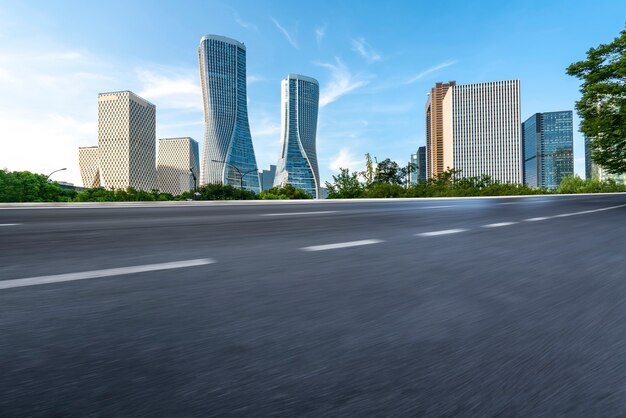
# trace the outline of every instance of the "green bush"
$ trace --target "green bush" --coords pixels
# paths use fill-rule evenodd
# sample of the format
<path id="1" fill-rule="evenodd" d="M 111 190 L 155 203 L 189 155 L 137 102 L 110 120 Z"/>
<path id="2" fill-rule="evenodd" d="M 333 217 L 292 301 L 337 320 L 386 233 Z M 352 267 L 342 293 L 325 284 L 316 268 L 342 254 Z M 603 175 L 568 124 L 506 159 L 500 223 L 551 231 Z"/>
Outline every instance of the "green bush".
<path id="1" fill-rule="evenodd" d="M 296 199 L 312 199 L 312 197 L 309 193 L 290 184 L 288 184 L 281 187 L 274 187 L 261 192 L 258 196 L 260 199 L 267 200 L 273 200 Z"/>
<path id="2" fill-rule="evenodd" d="M 618 184 L 615 180 L 611 179 L 605 181 L 601 181 L 593 179 L 586 179 L 584 180 L 577 176 L 568 176 L 563 179 L 557 191 L 559 193 L 569 194 L 582 193 L 601 193 L 622 192 L 626 192 L 626 185 L 622 184 Z"/>
<path id="3" fill-rule="evenodd" d="M 253 191 L 237 188 L 230 185 L 216 184 L 207 184 L 199 187 L 196 191 L 200 194 L 194 198 L 194 192 L 190 191 L 177 196 L 177 200 L 195 199 L 202 200 L 252 200 L 257 199 L 257 195 Z"/>
<path id="4" fill-rule="evenodd" d="M 62 189 L 57 183 L 49 182 L 46 176 L 25 171 L 17 172 L 10 172 L 6 170 L 0 170 L 0 202 L 61 202 L 72 201 L 76 195 L 76 191 L 72 190 Z"/>

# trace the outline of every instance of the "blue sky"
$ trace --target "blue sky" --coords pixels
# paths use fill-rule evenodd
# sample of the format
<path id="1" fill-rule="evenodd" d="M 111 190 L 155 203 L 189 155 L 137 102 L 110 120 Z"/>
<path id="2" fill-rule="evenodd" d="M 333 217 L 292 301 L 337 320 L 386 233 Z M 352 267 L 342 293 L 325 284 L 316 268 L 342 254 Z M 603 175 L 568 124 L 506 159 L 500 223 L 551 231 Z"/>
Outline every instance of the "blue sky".
<path id="1" fill-rule="evenodd" d="M 322 180 L 330 180 L 340 167 L 362 169 L 364 153 L 405 162 L 424 141 L 424 107 L 427 93 L 434 82 L 455 80 L 460 84 L 520 78 L 522 95 L 522 120 L 537 112 L 573 109 L 578 95 L 578 81 L 564 74 L 568 64 L 583 58 L 588 48 L 613 39 L 625 27 L 626 5 L 625 1 L 414 1 L 171 1 L 0 1 L 0 168 L 47 173 L 61 167 L 69 168 L 54 178 L 80 184 L 77 147 L 97 144 L 97 93 L 130 89 L 157 105 L 157 137 L 190 136 L 202 144 L 203 120 L 196 47 L 204 34 L 220 34 L 244 42 L 247 48 L 248 108 L 254 146 L 260 170 L 277 161 L 279 148 L 280 104 L 280 80 L 292 72 L 314 77 L 320 81 L 321 97 L 317 144 Z M 581 134 L 575 133 L 575 172 L 584 175 L 584 151 Z"/>

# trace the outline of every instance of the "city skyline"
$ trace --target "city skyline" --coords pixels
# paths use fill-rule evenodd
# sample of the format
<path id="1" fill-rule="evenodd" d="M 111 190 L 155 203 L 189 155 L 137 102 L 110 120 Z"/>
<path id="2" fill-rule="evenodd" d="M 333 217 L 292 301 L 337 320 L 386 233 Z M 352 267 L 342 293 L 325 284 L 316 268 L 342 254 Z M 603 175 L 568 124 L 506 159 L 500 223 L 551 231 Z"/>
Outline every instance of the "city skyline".
<path id="1" fill-rule="evenodd" d="M 211 14 L 204 13 L 209 6 L 191 2 L 181 6 L 133 4 L 127 13 L 119 14 L 123 3 L 114 1 L 94 8 L 71 2 L 53 7 L 45 3 L 0 3 L 0 14 L 5 24 L 0 30 L 0 82 L 4 93 L 0 101 L 0 166 L 7 169 L 49 172 L 66 165 L 69 170 L 55 175 L 55 179 L 81 184 L 75 149 L 96 143 L 97 110 L 92 97 L 103 91 L 132 90 L 158 107 L 157 137 L 203 137 L 201 89 L 197 66 L 197 41 L 204 33 L 219 33 L 242 41 L 248 48 L 248 106 L 252 139 L 259 169 L 275 163 L 280 147 L 280 126 L 278 85 L 285 72 L 308 73 L 320 81 L 320 113 L 317 139 L 321 184 L 341 167 L 357 169 L 363 166 L 365 152 L 406 163 L 411 152 L 425 143 L 423 113 L 427 91 L 436 81 L 455 80 L 462 84 L 505 79 L 521 79 L 522 121 L 533 114 L 558 109 L 573 109 L 580 82 L 564 74 L 566 66 L 582 57 L 590 46 L 610 41 L 623 24 L 617 11 L 626 9 L 621 2 L 606 2 L 616 13 L 601 16 L 595 6 L 569 3 L 500 5 L 479 10 L 457 1 L 437 6 L 396 3 L 380 11 L 367 4 L 355 9 L 348 3 L 334 6 L 333 13 L 315 7 L 303 15 L 302 6 L 284 7 L 279 3 L 217 2 L 210 5 Z M 468 19 L 433 37 L 431 15 L 452 10 Z M 584 146 L 574 118 L 575 172 L 584 177 Z M 559 46 L 525 55 L 523 45 L 546 40 Z M 46 52 L 35 55 L 25 53 L 34 41 Z M 532 8 L 533 19 L 518 19 Z M 575 30 L 584 19 L 587 31 Z M 133 19 L 140 10 L 146 21 Z M 159 21 L 172 23 L 164 26 L 149 23 Z M 8 137 L 18 137 L 20 141 L 8 141 Z M 462 35 L 471 29 L 473 37 Z"/>

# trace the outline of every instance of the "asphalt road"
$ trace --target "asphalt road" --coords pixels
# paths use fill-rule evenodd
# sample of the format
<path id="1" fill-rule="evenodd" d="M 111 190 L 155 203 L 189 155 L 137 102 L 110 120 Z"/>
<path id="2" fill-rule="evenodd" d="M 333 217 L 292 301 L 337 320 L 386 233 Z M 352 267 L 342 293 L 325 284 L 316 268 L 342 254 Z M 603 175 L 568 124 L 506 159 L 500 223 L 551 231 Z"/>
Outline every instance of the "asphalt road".
<path id="1" fill-rule="evenodd" d="M 288 417 L 383 416 L 546 416 L 615 417 L 626 415 L 626 194 L 586 196 L 540 196 L 527 198 L 261 204 L 152 205 L 133 207 L 43 208 L 0 208 L 0 416 L 273 416 Z"/>

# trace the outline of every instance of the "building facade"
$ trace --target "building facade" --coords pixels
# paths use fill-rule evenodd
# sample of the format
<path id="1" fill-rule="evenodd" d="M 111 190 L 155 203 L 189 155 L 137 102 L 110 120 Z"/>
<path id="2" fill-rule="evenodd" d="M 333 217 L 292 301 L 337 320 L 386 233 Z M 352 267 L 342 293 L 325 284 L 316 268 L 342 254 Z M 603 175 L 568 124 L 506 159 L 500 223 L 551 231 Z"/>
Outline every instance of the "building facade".
<path id="1" fill-rule="evenodd" d="M 276 165 L 269 165 L 269 169 L 259 172 L 259 180 L 261 191 L 267 190 L 273 187 L 273 185 L 276 173 Z"/>
<path id="2" fill-rule="evenodd" d="M 191 138 L 187 137 L 181 138 L 164 138 L 159 140 L 157 164 L 157 170 L 158 188 L 160 192 L 170 193 L 175 196 L 195 189 L 197 185 L 193 175 L 197 177 L 199 173 L 199 147 L 197 142 Z"/>
<path id="3" fill-rule="evenodd" d="M 200 170 L 200 184 L 214 183 L 229 184 L 240 188 L 241 181 L 245 189 L 259 192 L 259 176 L 248 121 L 246 83 L 246 49 L 244 44 L 232 39 L 216 35 L 206 35 L 201 40 L 198 53 L 204 110 L 205 133 L 203 151 Z"/>
<path id="4" fill-rule="evenodd" d="M 522 184 L 520 101 L 520 85 L 518 80 L 501 81 L 463 85 L 448 82 L 442 99 L 443 83 L 437 83 L 430 96 L 426 108 L 427 166 L 428 176 L 433 177 L 448 169 L 459 170 L 462 177 L 469 177 L 487 175 L 501 183 Z"/>
<path id="5" fill-rule="evenodd" d="M 411 162 L 412 166 L 410 176 L 410 184 L 416 184 L 419 182 L 425 182 L 427 178 L 426 175 L 426 148 L 427 147 L 423 146 L 418 148 L 417 152 L 415 154 L 411 154 Z"/>
<path id="6" fill-rule="evenodd" d="M 149 102 L 129 91 L 119 91 L 121 92 L 103 93 L 98 95 L 98 143 L 101 181 L 107 189 L 125 189 L 130 187 L 140 190 L 150 191 L 157 188 L 155 159 L 156 155 L 155 106 Z"/>
<path id="7" fill-rule="evenodd" d="M 585 159 L 585 178 L 589 180 L 590 179 L 592 179 L 592 165 L 593 167 L 591 156 L 591 148 L 590 139 L 586 137 L 584 137 Z"/>
<path id="8" fill-rule="evenodd" d="M 522 125 L 522 134 L 524 169 L 524 183 L 530 187 L 539 187 L 547 189 L 554 189 L 559 186 L 563 178 L 574 173 L 573 144 L 573 111 L 560 111 L 556 112 L 537 113 L 526 120 Z"/>
<path id="9" fill-rule="evenodd" d="M 98 146 L 93 146 L 91 147 L 79 147 L 79 166 L 84 188 L 98 188 L 101 186 L 100 175 L 100 160 Z"/>
<path id="10" fill-rule="evenodd" d="M 281 186 L 290 184 L 307 192 L 314 198 L 319 198 L 320 181 L 316 150 L 316 136 L 319 101 L 319 85 L 316 79 L 296 74 L 289 74 L 287 78 L 281 82 L 281 153 L 277 165 L 274 186 Z"/>
<path id="11" fill-rule="evenodd" d="M 426 148 L 427 152 L 426 159 L 426 172 L 428 178 L 435 178 L 446 170 L 443 158 L 444 154 L 443 145 L 443 100 L 450 88 L 456 85 L 456 81 L 451 81 L 447 83 L 439 82 L 432 88 L 427 100 L 426 109 Z"/>

